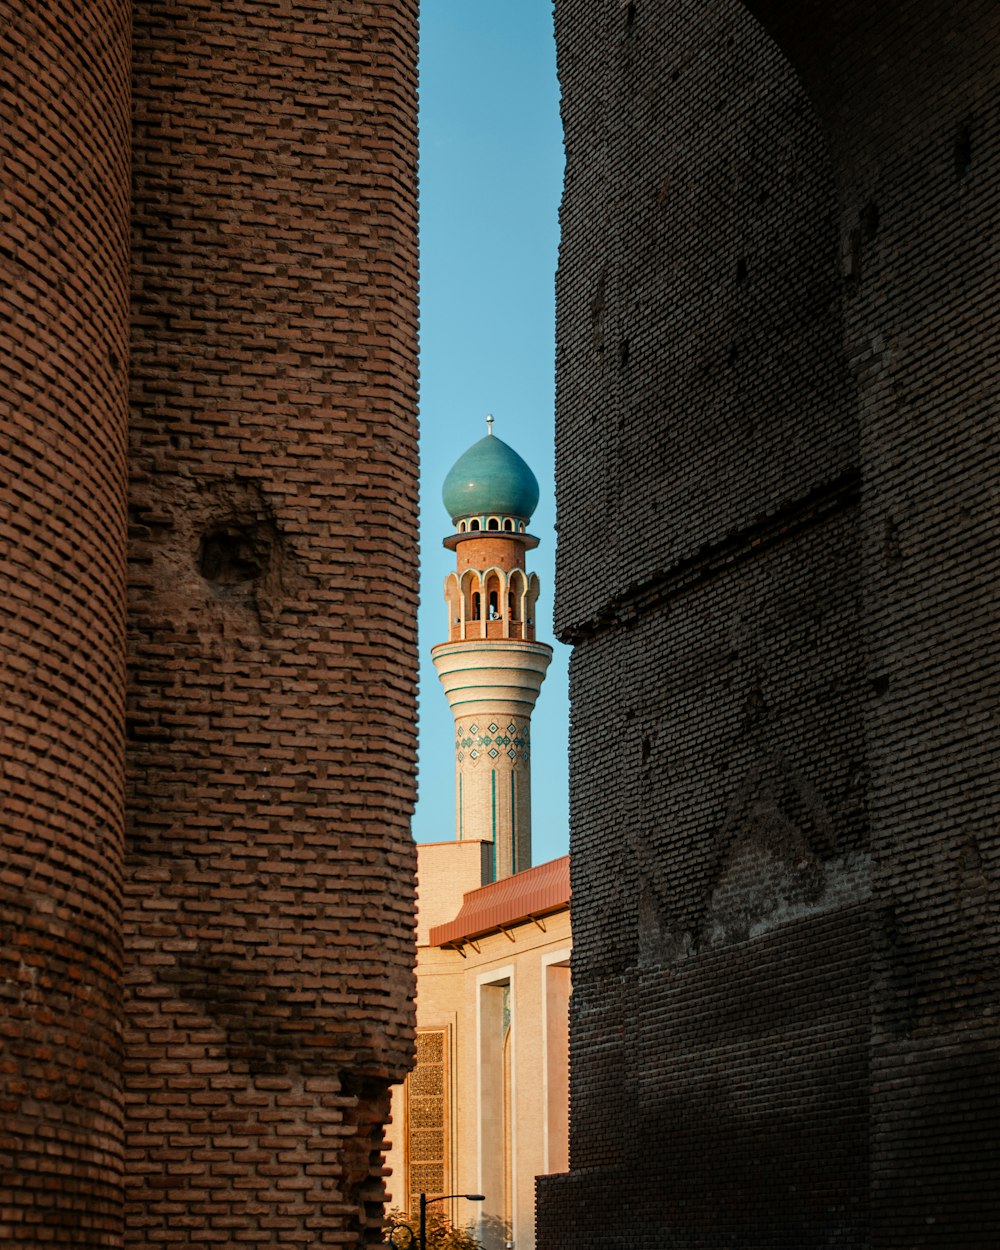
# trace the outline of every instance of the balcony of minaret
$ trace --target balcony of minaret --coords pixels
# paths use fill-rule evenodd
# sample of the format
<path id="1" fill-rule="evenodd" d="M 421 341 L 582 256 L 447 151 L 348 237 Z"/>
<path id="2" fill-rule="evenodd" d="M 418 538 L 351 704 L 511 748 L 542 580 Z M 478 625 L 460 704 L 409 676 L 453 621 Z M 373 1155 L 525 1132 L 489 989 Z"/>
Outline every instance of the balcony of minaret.
<path id="1" fill-rule="evenodd" d="M 496 566 L 486 569 L 469 568 L 448 575 L 444 589 L 449 618 L 448 641 L 499 640 L 535 641 L 535 607 L 539 592 L 538 576 L 519 567 L 509 569 Z"/>

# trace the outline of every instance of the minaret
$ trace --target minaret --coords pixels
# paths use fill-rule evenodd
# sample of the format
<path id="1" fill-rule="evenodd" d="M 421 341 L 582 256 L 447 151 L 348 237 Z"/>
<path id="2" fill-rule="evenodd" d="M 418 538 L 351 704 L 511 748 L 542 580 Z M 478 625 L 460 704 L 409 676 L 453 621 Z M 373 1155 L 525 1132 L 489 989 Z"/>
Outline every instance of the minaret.
<path id="1" fill-rule="evenodd" d="M 535 606 L 539 589 L 537 575 L 525 570 L 525 553 L 539 542 L 525 530 L 539 498 L 538 483 L 530 468 L 513 449 L 492 434 L 493 417 L 488 417 L 488 434 L 462 454 L 444 480 L 443 499 L 456 530 L 443 543 L 456 553 L 456 569 L 444 582 L 449 624 L 448 641 L 434 647 L 431 654 L 455 718 L 456 782 L 456 838 L 493 842 L 495 880 L 531 866 L 530 791 L 530 717 L 553 650 L 548 644 L 535 642 Z"/>

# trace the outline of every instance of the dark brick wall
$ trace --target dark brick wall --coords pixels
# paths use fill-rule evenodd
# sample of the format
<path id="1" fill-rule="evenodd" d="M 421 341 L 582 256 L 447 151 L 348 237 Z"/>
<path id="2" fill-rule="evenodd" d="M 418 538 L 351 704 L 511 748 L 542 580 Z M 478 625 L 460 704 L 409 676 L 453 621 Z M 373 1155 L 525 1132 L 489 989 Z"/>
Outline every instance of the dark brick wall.
<path id="1" fill-rule="evenodd" d="M 584 976 L 614 976 L 635 965 L 670 965 L 691 955 L 744 941 L 777 925 L 868 896 L 870 873 L 861 715 L 864 681 L 858 616 L 856 494 L 846 490 L 804 509 L 796 521 L 758 527 L 753 536 L 705 561 L 626 618 L 578 644 L 573 655 L 574 743 L 574 835 L 593 849 L 572 863 L 574 895 L 585 901 L 574 913 L 575 966 Z"/>
<path id="2" fill-rule="evenodd" d="M 572 1172 L 542 1181 L 538 1232 L 544 1244 L 700 1250 L 725 1246 L 860 1246 L 866 1244 L 869 1072 L 870 917 L 864 904 L 781 926 L 756 940 L 692 957 L 655 977 L 637 969 L 574 991 L 573 1025 Z M 577 1081 L 575 1067 L 584 1055 L 588 1079 L 599 1065 L 603 1089 Z"/>
<path id="3" fill-rule="evenodd" d="M 119 1013 L 124 667 L 124 584 L 127 369 L 129 102 L 129 6 L 114 0 L 54 0 L 46 5 L 0 5 L 0 665 L 0 1245 L 91 1247 L 115 1245 L 120 1234 L 122 1150 Z"/>
<path id="4" fill-rule="evenodd" d="M 412 1048 L 412 841 L 415 617 L 398 606 L 416 579 L 415 4 L 243 3 L 222 8 L 172 3 L 139 4 L 135 18 L 128 857 L 126 861 L 128 1244 L 352 1245 L 373 1236 L 380 1217 L 381 1126 L 389 1083 L 406 1073 Z"/>
<path id="5" fill-rule="evenodd" d="M 566 1246 L 991 1248 L 1000 1215 L 997 982 L 1000 796 L 995 767 L 998 676 L 990 608 L 998 571 L 995 512 L 997 349 L 996 266 L 1000 20 L 989 3 L 789 4 L 640 0 L 627 4 L 558 0 L 556 11 L 568 159 L 558 291 L 558 629 L 573 643 L 571 768 L 575 928 L 570 1175 L 540 1183 L 540 1250 Z"/>
<path id="6" fill-rule="evenodd" d="M 575 631 L 633 585 L 655 577 L 856 464 L 856 411 L 844 356 L 833 177 L 823 131 L 796 77 L 764 34 L 736 3 L 613 4 L 566 0 L 556 9 L 567 153 L 559 276 L 557 499 L 563 517 L 580 517 L 580 525 L 560 522 L 556 628 Z"/>
<path id="7" fill-rule="evenodd" d="M 96 1247 L 348 1245 L 379 1240 L 387 1089 L 411 1064 L 414 750 L 416 627 L 409 603 L 416 583 L 416 3 L 171 3 L 0 4 L 0 537 L 0 1245 Z"/>

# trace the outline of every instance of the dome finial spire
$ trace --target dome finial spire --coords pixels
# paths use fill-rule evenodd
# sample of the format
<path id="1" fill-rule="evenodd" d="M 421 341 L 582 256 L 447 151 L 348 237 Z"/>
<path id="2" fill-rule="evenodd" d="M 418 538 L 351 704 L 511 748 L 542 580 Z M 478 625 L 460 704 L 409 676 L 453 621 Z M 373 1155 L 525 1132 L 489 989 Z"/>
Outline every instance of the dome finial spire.
<path id="1" fill-rule="evenodd" d="M 487 429 L 488 435 L 493 435 L 493 427 L 494 419 L 492 414 L 488 414 L 486 418 Z"/>
<path id="2" fill-rule="evenodd" d="M 503 518 L 528 524 L 539 498 L 538 483 L 530 468 L 517 453 L 493 432 L 491 413 L 487 420 L 488 432 L 463 453 L 448 472 L 444 482 L 442 497 L 449 516 L 457 527 L 460 518 L 478 519 L 477 527 L 487 528 L 491 515 L 503 529 Z"/>

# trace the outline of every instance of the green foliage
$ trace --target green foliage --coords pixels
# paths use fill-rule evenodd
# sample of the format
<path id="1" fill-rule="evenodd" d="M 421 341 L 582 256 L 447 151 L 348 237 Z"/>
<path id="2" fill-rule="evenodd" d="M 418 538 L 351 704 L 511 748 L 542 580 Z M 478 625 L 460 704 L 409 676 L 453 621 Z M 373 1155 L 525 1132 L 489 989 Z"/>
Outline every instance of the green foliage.
<path id="1" fill-rule="evenodd" d="M 453 1225 L 442 1212 L 429 1206 L 426 1213 L 426 1238 L 428 1250 L 483 1250 L 482 1244 L 473 1234 L 470 1227 L 458 1227 Z M 399 1210 L 392 1210 L 387 1214 L 388 1229 L 398 1250 L 418 1250 L 419 1218 L 416 1214 L 411 1218 Z M 412 1229 L 412 1242 L 408 1231 Z"/>

